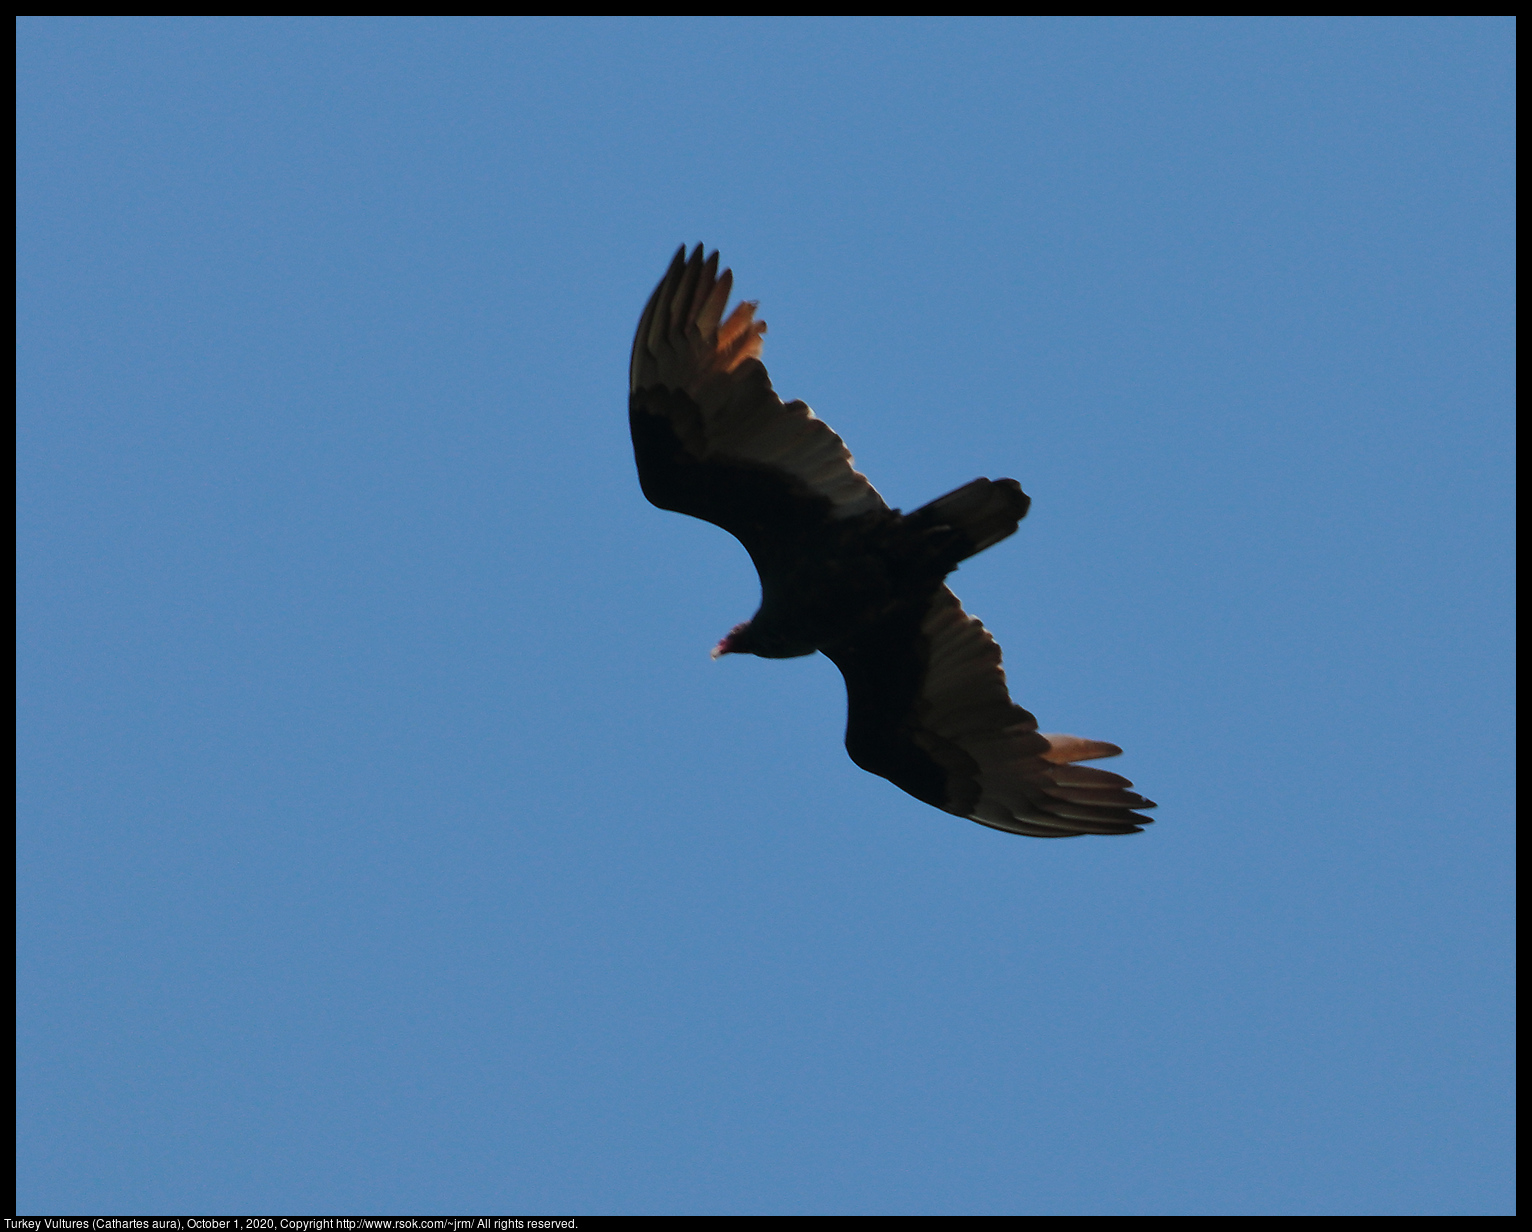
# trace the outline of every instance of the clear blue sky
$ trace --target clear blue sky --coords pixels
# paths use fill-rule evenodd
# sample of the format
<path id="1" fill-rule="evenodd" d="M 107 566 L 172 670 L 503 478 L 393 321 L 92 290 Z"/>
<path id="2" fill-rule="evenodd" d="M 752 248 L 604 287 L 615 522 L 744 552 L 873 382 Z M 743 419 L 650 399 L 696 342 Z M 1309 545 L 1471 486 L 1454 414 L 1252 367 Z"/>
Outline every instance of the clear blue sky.
<path id="1" fill-rule="evenodd" d="M 1511 19 L 857 21 L 26 20 L 19 25 L 19 1209 L 23 1212 L 998 1213 L 1076 1215 L 1486 1215 L 1511 1213 L 1513 36 Z M 721 530 L 649 507 L 638 490 L 626 428 L 627 349 L 644 300 L 679 242 L 715 245 L 772 328 L 764 354 L 778 388 L 827 418 L 889 501 L 909 509 L 978 475 L 1017 477 L 1035 501 L 1022 530 L 951 579 L 1003 645 L 1013 691 L 1045 727 L 1121 743 L 1120 769 L 1162 806 L 1144 835 L 1047 843 L 1001 834 L 929 809 L 846 759 L 842 681 L 828 660 L 708 659 L 759 596 L 745 551 Z"/>

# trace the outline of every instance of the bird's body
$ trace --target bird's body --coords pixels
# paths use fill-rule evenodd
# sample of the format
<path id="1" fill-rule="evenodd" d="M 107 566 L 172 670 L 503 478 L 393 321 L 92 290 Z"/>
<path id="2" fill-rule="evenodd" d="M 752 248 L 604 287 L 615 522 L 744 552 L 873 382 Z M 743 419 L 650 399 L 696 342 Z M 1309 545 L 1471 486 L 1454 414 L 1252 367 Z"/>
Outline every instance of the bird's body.
<path id="1" fill-rule="evenodd" d="M 848 689 L 847 750 L 856 763 L 931 805 L 1000 829 L 1043 837 L 1132 832 L 1150 820 L 1129 810 L 1151 807 L 1121 776 L 1071 763 L 1120 752 L 1114 745 L 1037 733 L 1034 717 L 1008 698 L 997 645 L 948 590 L 943 579 L 962 561 L 1013 533 L 1031 503 L 1014 479 L 977 479 L 907 515 L 889 507 L 858 471 L 842 441 L 801 402 L 782 403 L 758 357 L 764 327 L 748 302 L 722 317 L 732 278 L 698 247 L 689 261 L 681 248 L 644 311 L 635 340 L 630 371 L 630 424 L 641 485 L 651 504 L 711 521 L 741 539 L 761 577 L 762 601 L 756 615 L 726 636 L 715 651 L 784 659 L 821 651 L 841 669 Z"/>

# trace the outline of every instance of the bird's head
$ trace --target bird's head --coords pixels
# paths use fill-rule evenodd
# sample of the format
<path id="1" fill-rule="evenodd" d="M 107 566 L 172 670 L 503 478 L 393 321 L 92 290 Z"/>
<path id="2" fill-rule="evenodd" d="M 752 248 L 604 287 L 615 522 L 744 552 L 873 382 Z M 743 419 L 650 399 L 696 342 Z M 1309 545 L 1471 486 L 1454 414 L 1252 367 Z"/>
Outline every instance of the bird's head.
<path id="1" fill-rule="evenodd" d="M 726 654 L 750 652 L 749 637 L 752 622 L 746 621 L 734 627 L 711 651 L 711 657 L 716 660 Z"/>

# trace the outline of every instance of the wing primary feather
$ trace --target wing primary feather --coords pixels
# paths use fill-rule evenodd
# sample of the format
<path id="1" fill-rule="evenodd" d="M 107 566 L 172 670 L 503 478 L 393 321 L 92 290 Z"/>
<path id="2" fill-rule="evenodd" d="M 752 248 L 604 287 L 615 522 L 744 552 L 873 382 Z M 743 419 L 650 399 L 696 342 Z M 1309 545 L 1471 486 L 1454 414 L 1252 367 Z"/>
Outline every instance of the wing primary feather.
<path id="1" fill-rule="evenodd" d="M 670 267 L 656 290 L 654 311 L 651 317 L 647 346 L 652 355 L 658 356 L 670 323 L 670 299 L 675 283 L 685 266 L 685 246 L 681 245 L 674 257 Z"/>
<path id="2" fill-rule="evenodd" d="M 690 319 L 690 311 L 695 292 L 704 267 L 703 256 L 703 245 L 699 244 L 693 252 L 685 267 L 681 278 L 672 297 L 671 310 L 671 330 L 684 333 Z"/>
<path id="3" fill-rule="evenodd" d="M 719 255 L 716 250 L 704 263 L 686 313 L 687 331 L 689 337 L 701 342 L 698 326 L 698 316 L 705 305 L 716 283 L 716 275 Z"/>
<path id="4" fill-rule="evenodd" d="M 726 269 L 713 286 L 698 314 L 697 326 L 700 339 L 707 346 L 715 346 L 719 326 L 732 284 L 732 271 Z"/>

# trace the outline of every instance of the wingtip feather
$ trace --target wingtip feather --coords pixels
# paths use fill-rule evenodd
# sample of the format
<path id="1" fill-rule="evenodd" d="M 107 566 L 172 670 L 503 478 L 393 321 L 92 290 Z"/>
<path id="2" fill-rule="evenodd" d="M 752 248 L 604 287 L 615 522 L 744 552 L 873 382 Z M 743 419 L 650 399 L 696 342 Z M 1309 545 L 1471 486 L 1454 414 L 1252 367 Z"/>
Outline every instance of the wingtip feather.
<path id="1" fill-rule="evenodd" d="M 1108 742 L 1090 740 L 1074 736 L 1054 733 L 1040 733 L 1050 746 L 1041 755 L 1045 760 L 1058 764 L 1064 764 L 1121 755 L 1123 749 Z"/>

